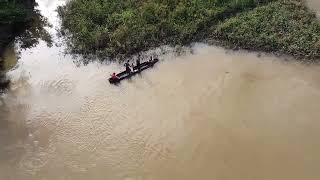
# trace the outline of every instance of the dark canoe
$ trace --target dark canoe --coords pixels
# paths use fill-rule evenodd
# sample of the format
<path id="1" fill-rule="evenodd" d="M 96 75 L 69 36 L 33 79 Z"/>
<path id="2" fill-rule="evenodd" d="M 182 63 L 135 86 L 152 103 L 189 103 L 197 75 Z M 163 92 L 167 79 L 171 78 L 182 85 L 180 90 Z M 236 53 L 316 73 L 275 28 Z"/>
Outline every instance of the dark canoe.
<path id="1" fill-rule="evenodd" d="M 125 79 L 127 79 L 139 73 L 140 73 L 145 70 L 154 66 L 154 64 L 155 64 L 160 60 L 158 59 L 154 59 L 154 60 L 150 62 L 151 61 L 144 62 L 139 65 L 141 66 L 135 66 L 133 67 L 133 71 L 130 73 L 126 72 L 128 71 L 124 71 L 122 72 L 117 74 L 117 77 L 119 77 L 119 79 L 115 79 L 109 78 L 109 82 L 112 84 L 116 84 Z"/>

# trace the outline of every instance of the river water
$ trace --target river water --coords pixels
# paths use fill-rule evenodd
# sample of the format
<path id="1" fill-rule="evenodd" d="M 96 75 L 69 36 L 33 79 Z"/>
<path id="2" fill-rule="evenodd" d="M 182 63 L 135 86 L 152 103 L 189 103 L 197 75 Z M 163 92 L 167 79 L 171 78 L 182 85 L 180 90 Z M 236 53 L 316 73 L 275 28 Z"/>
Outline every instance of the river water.
<path id="1" fill-rule="evenodd" d="M 319 180 L 320 152 L 319 130 L 320 124 L 320 65 L 305 65 L 267 55 L 243 52 L 231 52 L 217 47 L 200 44 L 194 45 L 193 52 L 180 56 L 175 56 L 171 53 L 160 57 L 162 61 L 152 69 L 117 86 L 110 85 L 107 81 L 108 74 L 124 68 L 116 64 L 107 64 L 91 63 L 87 66 L 77 65 L 74 58 L 63 54 L 63 46 L 48 48 L 42 41 L 37 47 L 21 51 L 19 63 L 9 74 L 12 81 L 12 88 L 0 100 L 0 180 L 68 180 L 107 179 L 118 180 L 155 179 L 190 180 L 199 179 L 244 180 L 268 179 L 283 180 Z M 48 17 L 50 22 L 57 26 L 55 7 L 64 1 L 39 1 L 39 6 L 44 16 Z M 53 27 L 50 32 L 55 32 Z"/>

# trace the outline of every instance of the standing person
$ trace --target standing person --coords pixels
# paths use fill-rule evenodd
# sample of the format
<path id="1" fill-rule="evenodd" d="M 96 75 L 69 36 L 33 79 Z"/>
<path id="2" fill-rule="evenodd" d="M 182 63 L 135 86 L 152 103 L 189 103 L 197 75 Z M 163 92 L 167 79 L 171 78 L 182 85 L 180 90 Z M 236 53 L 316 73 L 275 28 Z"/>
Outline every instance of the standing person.
<path id="1" fill-rule="evenodd" d="M 140 70 L 140 66 L 141 64 L 140 60 L 141 58 L 140 54 L 139 54 L 136 61 L 136 66 L 138 70 Z"/>
<path id="2" fill-rule="evenodd" d="M 149 63 L 152 63 L 153 61 L 153 56 L 150 56 Z"/>
<path id="3" fill-rule="evenodd" d="M 130 67 L 129 60 L 125 63 L 126 71 L 127 73 L 131 73 L 131 68 Z"/>

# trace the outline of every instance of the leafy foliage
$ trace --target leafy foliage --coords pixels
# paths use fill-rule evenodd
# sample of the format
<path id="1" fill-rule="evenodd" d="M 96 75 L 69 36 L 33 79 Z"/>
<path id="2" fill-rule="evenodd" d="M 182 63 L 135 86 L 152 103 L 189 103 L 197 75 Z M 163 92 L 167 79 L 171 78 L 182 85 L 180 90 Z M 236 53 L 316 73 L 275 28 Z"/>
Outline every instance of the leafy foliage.
<path id="1" fill-rule="evenodd" d="M 9 43 L 15 39 L 17 41 L 21 48 L 30 48 L 35 46 L 39 43 L 39 39 L 44 40 L 48 46 L 52 46 L 52 41 L 51 36 L 44 27 L 52 26 L 47 22 L 47 19 L 40 14 L 39 10 L 37 10 L 32 6 L 29 7 L 27 2 L 23 0 L 0 0 L 0 27 L 1 25 L 0 34 L 0 54 L 1 56 L 2 49 Z M 35 1 L 30 1 L 29 5 L 30 4 L 35 5 Z"/>
<path id="2" fill-rule="evenodd" d="M 163 45 L 187 45 L 195 41 L 201 41 L 210 38 L 218 39 L 237 47 L 256 50 L 272 51 L 310 58 L 320 58 L 320 24 L 313 13 L 309 11 L 301 0 L 125 0 L 121 1 L 115 0 L 72 0 L 65 6 L 59 8 L 59 13 L 62 20 L 62 32 L 67 35 L 70 49 L 75 53 L 88 54 L 96 54 L 113 58 L 126 57 L 145 50 Z"/>
<path id="3" fill-rule="evenodd" d="M 228 17 L 256 6 L 262 3 L 268 2 L 271 0 L 124 0 L 120 1 L 116 0 L 71 0 L 66 6 L 60 7 L 58 11 L 62 21 L 62 33 L 68 36 L 69 46 L 73 52 L 85 54 L 90 54 L 94 53 L 110 57 L 126 57 L 138 52 L 163 45 L 185 45 L 193 41 L 204 39 L 209 32 L 211 26 Z"/>
<path id="4" fill-rule="evenodd" d="M 320 22 L 316 19 L 315 14 L 308 10 L 301 1 L 295 0 L 283 0 L 275 2 L 257 8 L 252 11 L 246 12 L 230 19 L 220 24 L 216 31 L 216 37 L 221 39 L 236 46 L 248 49 L 270 51 L 274 51 L 312 59 L 320 58 Z"/>
<path id="5" fill-rule="evenodd" d="M 25 7 L 20 4 L 19 4 L 14 1 L 1 1 L 0 4 L 0 25 L 7 24 L 11 24 L 17 22 L 22 22 L 26 19 L 28 11 Z"/>
<path id="6" fill-rule="evenodd" d="M 41 15 L 39 11 L 34 9 L 34 7 L 36 4 L 34 0 L 0 0 L 0 93 L 9 85 L 9 81 L 7 80 L 5 74 L 8 69 L 12 67 L 12 65 L 16 63 L 11 60 L 3 60 L 3 53 L 5 48 L 12 45 L 12 42 L 15 41 L 22 49 L 34 47 L 38 44 L 40 39 L 46 42 L 48 46 L 52 46 L 52 41 L 51 36 L 44 27 L 50 26 L 46 19 Z"/>

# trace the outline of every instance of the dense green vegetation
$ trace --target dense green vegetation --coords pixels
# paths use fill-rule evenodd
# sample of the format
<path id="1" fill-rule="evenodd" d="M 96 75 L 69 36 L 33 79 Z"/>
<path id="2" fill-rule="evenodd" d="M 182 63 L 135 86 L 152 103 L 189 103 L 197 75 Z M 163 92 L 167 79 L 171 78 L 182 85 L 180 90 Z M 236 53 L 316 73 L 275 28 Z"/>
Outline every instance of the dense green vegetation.
<path id="1" fill-rule="evenodd" d="M 216 38 L 223 40 L 228 44 L 248 49 L 268 51 L 284 53 L 300 57 L 312 59 L 320 58 L 320 22 L 316 19 L 315 14 L 310 12 L 301 1 L 288 0 L 286 1 L 279 1 L 257 8 L 252 11 L 242 13 L 238 16 L 229 19 L 218 26 L 216 32 Z"/>
<path id="2" fill-rule="evenodd" d="M 90 1 L 84 0 L 73 0 L 63 7 L 60 7 L 59 12 L 62 22 L 62 31 L 68 35 L 70 48 L 73 52 L 87 54 L 94 53 L 111 57 L 125 57 L 150 48 L 157 47 L 161 45 L 185 45 L 191 42 L 202 40 L 208 33 L 211 26 L 237 13 L 254 7 L 262 3 L 268 2 L 271 0 L 170 0 L 125 0 L 121 1 L 115 0 L 94 0 Z"/>
<path id="3" fill-rule="evenodd" d="M 46 31 L 45 27 L 50 25 L 43 16 L 41 16 L 40 12 L 34 8 L 36 5 L 35 0 L 0 0 L 0 90 L 5 87 L 9 84 L 5 77 L 5 73 L 11 65 L 15 63 L 7 59 L 5 62 L 3 55 L 5 49 L 14 41 L 21 48 L 28 48 L 33 47 L 38 44 L 40 39 L 45 40 L 49 46 L 52 42 L 50 34 Z"/>
<path id="4" fill-rule="evenodd" d="M 62 32 L 67 38 L 68 44 L 72 52 L 83 54 L 93 54 L 106 56 L 112 58 L 120 58 L 129 56 L 145 50 L 163 45 L 187 45 L 196 41 L 203 41 L 212 38 L 237 47 L 256 50 L 277 51 L 283 53 L 312 58 L 319 58 L 319 38 L 320 34 L 319 23 L 314 14 L 310 12 L 300 0 L 125 0 L 121 1 L 115 0 L 72 0 L 65 6 L 59 8 L 59 14 L 62 20 Z"/>
<path id="5" fill-rule="evenodd" d="M 16 3 L 18 2 L 14 1 L 10 0 L 12 1 L 1 1 L 0 4 L 0 25 L 8 24 L 12 24 L 18 22 L 24 22 L 27 18 L 28 13 L 28 9 L 24 7 L 21 3 Z"/>
<path id="6" fill-rule="evenodd" d="M 17 41 L 21 48 L 27 48 L 32 47 L 38 44 L 40 39 L 46 41 L 50 46 L 52 42 L 50 34 L 46 31 L 45 27 L 50 25 L 45 18 L 41 15 L 39 11 L 34 8 L 36 4 L 34 0 L 2 0 L 0 3 L 0 57 L 3 50 L 8 44 L 14 40 Z"/>
<path id="7" fill-rule="evenodd" d="M 10 32 L 13 31 L 16 24 L 20 24 L 26 21 L 28 17 L 29 12 L 27 8 L 20 3 L 17 2 L 13 0 L 3 0 L 1 1 L 0 2 L 0 94 L 2 93 L 4 89 L 8 86 L 9 82 L 6 78 L 4 69 L 6 69 L 6 63 L 3 61 L 2 56 L 4 49 L 8 44 L 14 37 L 15 32 Z"/>

